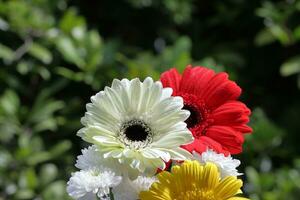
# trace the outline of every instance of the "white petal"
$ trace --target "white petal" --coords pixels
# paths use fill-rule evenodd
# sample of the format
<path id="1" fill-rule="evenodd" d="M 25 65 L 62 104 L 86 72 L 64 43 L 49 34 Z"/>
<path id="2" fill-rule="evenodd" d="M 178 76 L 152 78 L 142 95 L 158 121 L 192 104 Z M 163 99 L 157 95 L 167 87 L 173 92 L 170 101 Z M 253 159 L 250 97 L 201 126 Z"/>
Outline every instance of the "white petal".
<path id="1" fill-rule="evenodd" d="M 239 171 L 236 168 L 240 165 L 240 161 L 238 159 L 234 159 L 229 155 L 230 156 L 226 156 L 223 154 L 219 154 L 213 151 L 208 149 L 205 153 L 204 151 L 200 156 L 199 154 L 195 152 L 193 153 L 194 157 L 194 159 L 198 160 L 201 163 L 211 162 L 216 164 L 218 167 L 221 173 L 221 177 L 223 178 L 227 176 L 238 176 L 243 174 L 237 172 Z"/>
<path id="2" fill-rule="evenodd" d="M 152 147 L 169 148 L 175 148 L 181 145 L 191 143 L 193 140 L 194 139 L 191 133 L 187 130 L 182 130 L 180 131 L 175 131 L 165 135 L 163 137 L 159 138 L 154 138 L 154 141 L 156 141 L 151 144 Z"/>
<path id="3" fill-rule="evenodd" d="M 177 148 L 175 148 L 171 150 L 167 149 L 164 150 L 166 151 L 171 155 L 171 159 L 174 160 L 186 160 L 187 158 L 190 159 L 192 158 L 192 155 L 187 151 L 179 147 Z"/>
<path id="4" fill-rule="evenodd" d="M 168 162 L 170 159 L 170 154 L 166 152 L 163 150 L 152 148 L 148 148 L 140 152 L 144 155 L 144 156 L 151 159 L 156 158 L 160 158 L 164 160 L 166 162 Z"/>
<path id="5" fill-rule="evenodd" d="M 110 136 L 111 137 L 107 136 L 103 136 L 97 135 L 99 136 L 93 136 L 92 139 L 95 140 L 95 143 L 98 144 L 106 146 L 112 146 L 119 147 L 121 146 L 119 142 L 118 141 L 117 142 L 115 138 Z"/>

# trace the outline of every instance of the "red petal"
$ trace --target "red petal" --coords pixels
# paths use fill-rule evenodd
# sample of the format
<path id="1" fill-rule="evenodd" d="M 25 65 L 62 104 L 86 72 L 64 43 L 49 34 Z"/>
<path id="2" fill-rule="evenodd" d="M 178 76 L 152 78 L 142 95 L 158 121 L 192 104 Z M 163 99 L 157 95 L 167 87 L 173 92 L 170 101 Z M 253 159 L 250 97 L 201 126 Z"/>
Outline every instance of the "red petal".
<path id="1" fill-rule="evenodd" d="M 241 102 L 237 101 L 230 101 L 223 104 L 212 112 L 210 116 L 214 121 L 213 124 L 216 125 L 221 125 L 230 126 L 235 129 L 236 127 L 238 131 L 245 133 L 248 133 L 244 131 L 249 131 L 249 127 L 247 128 L 246 129 L 245 124 L 249 122 L 249 116 L 251 112 L 246 106 L 246 105 Z"/>
<path id="2" fill-rule="evenodd" d="M 205 152 L 207 150 L 207 146 L 201 142 L 200 142 L 198 138 L 195 138 L 193 142 L 189 144 L 185 145 L 182 145 L 181 147 L 192 153 L 194 151 L 198 152 L 199 153 Z"/>
<path id="3" fill-rule="evenodd" d="M 194 142 L 187 145 L 181 147 L 192 153 L 194 151 L 195 151 L 200 154 L 208 150 L 209 149 L 211 149 L 217 152 L 218 153 L 222 153 L 228 156 L 229 152 L 223 148 L 221 144 L 210 138 L 205 136 L 201 136 L 197 138 L 195 138 Z"/>
<path id="4" fill-rule="evenodd" d="M 199 91 L 202 91 L 206 88 L 209 81 L 215 74 L 215 73 L 213 70 L 206 68 L 198 66 L 196 67 L 187 66 L 183 73 L 181 84 L 180 91 L 184 93 L 188 93 L 192 94 L 199 95 Z"/>
<path id="5" fill-rule="evenodd" d="M 244 134 L 248 133 L 252 133 L 253 131 L 254 130 L 250 127 L 246 125 L 240 125 L 236 126 L 230 126 L 237 131 L 238 131 Z"/>
<path id="6" fill-rule="evenodd" d="M 172 163 L 172 160 L 167 161 L 169 162 L 165 162 L 166 166 L 164 169 L 157 168 L 156 174 L 157 172 L 157 174 L 163 171 L 168 171 Z"/>
<path id="7" fill-rule="evenodd" d="M 206 132 L 206 136 L 220 143 L 224 149 L 226 149 L 232 154 L 237 154 L 241 152 L 242 152 L 242 145 L 244 141 L 243 135 L 239 132 L 235 131 L 232 128 L 224 126 L 211 126 L 213 127 L 209 127 Z"/>
<path id="8" fill-rule="evenodd" d="M 214 76 L 209 82 L 207 86 L 201 95 L 201 96 L 209 107 L 214 108 L 219 106 L 229 100 L 235 100 L 239 97 L 241 93 L 241 89 L 235 82 L 228 80 L 228 74 L 226 73 L 219 73 Z"/>
<path id="9" fill-rule="evenodd" d="M 160 79 L 163 85 L 163 87 L 171 87 L 173 90 L 173 95 L 176 96 L 179 90 L 181 78 L 181 76 L 175 68 L 173 68 L 161 74 Z"/>

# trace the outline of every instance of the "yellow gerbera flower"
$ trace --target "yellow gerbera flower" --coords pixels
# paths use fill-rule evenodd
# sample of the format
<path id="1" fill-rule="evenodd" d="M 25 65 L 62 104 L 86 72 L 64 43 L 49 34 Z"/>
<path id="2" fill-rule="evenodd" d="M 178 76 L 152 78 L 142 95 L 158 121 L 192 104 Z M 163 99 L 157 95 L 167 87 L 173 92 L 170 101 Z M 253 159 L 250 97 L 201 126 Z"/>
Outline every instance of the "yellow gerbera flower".
<path id="1" fill-rule="evenodd" d="M 141 200 L 247 200 L 247 198 L 238 197 L 236 196 L 239 192 L 242 185 L 242 181 L 234 176 L 228 176 L 223 179 L 220 178 L 220 174 L 216 165 L 212 163 L 208 163 L 202 166 L 198 161 L 186 161 L 180 166 L 175 166 L 172 168 L 171 173 L 166 171 L 162 172 L 158 175 L 158 182 L 153 183 L 149 190 L 141 192 L 140 195 Z"/>

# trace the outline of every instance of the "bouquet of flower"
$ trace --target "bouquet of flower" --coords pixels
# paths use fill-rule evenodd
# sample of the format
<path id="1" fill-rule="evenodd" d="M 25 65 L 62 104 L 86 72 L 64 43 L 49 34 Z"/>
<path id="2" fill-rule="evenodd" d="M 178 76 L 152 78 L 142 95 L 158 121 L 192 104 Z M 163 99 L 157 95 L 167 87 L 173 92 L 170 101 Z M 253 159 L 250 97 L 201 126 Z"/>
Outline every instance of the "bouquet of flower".
<path id="1" fill-rule="evenodd" d="M 235 169 L 240 165 L 240 161 L 230 156 L 241 153 L 244 140 L 244 134 L 251 133 L 252 129 L 248 126 L 250 111 L 245 104 L 237 100 L 241 93 L 240 87 L 234 82 L 229 80 L 226 73 L 216 73 L 212 70 L 202 67 L 194 67 L 188 66 L 181 75 L 175 68 L 161 74 L 160 81 L 154 81 L 149 77 L 142 82 L 137 78 L 133 79 L 113 80 L 111 87 L 105 87 L 104 90 L 91 97 L 91 102 L 86 105 L 87 110 L 81 121 L 84 127 L 78 131 L 78 136 L 92 145 L 82 151 L 82 155 L 79 155 L 75 165 L 80 170 L 72 174 L 68 182 L 67 191 L 72 198 L 82 200 L 104 199 L 127 200 L 242 200 L 242 180 L 237 177 L 242 174 Z"/>

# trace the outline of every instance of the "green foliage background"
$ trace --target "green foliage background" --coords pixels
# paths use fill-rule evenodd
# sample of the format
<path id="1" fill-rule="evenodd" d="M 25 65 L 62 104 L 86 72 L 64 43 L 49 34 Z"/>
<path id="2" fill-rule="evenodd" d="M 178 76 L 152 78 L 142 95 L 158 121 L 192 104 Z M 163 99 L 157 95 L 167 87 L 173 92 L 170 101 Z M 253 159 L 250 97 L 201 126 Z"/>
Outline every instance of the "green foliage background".
<path id="1" fill-rule="evenodd" d="M 251 123 L 255 133 L 247 136 L 244 153 L 238 157 L 244 162 L 240 169 L 245 172 L 245 193 L 253 200 L 265 199 L 267 200 L 298 199 L 300 192 L 300 149 L 299 145 L 300 113 L 300 0 L 280 0 L 276 1 L 242 0 L 209 1 L 191 0 L 123 0 L 117 1 L 101 0 L 77 1 L 57 0 L 0 0 L 0 200 L 9 199 L 33 199 L 38 200 L 69 199 L 65 191 L 66 182 L 74 168 L 75 159 L 85 145 L 75 134 L 80 127 L 80 118 L 84 113 L 86 104 L 91 96 L 111 83 L 113 78 L 126 78 L 153 76 L 156 80 L 162 71 L 175 66 L 181 71 L 188 64 L 208 66 L 218 71 L 225 70 L 243 89 L 242 99 L 253 111 Z"/>

